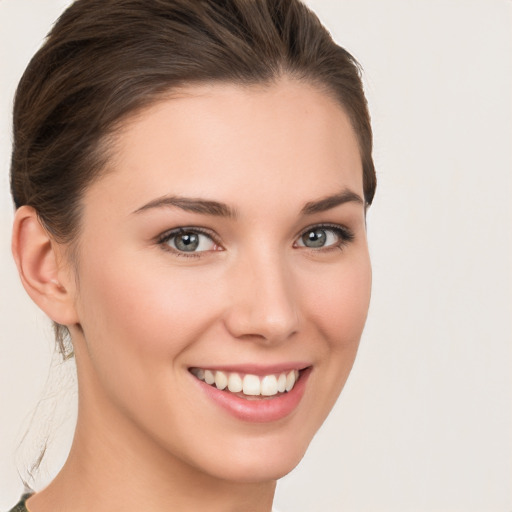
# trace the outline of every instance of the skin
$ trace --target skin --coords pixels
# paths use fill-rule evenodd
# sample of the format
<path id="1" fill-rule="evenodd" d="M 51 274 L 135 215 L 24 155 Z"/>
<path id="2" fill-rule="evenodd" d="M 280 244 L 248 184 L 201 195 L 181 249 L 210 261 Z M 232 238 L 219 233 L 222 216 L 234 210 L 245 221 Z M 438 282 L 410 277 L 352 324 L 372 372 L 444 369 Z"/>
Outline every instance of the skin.
<path id="1" fill-rule="evenodd" d="M 13 248 L 25 288 L 52 319 L 69 326 L 75 349 L 79 386 L 79 413 L 76 434 L 68 461 L 53 483 L 27 501 L 31 512 L 68 510 L 81 511 L 199 510 L 207 504 L 210 511 L 270 511 L 276 480 L 294 468 L 337 399 L 353 364 L 369 305 L 371 274 L 365 227 L 365 205 L 353 196 L 363 197 L 362 168 L 356 137 L 346 114 L 334 99 L 310 85 L 284 78 L 272 85 L 244 87 L 226 84 L 190 87 L 148 108 L 124 124 L 106 173 L 85 192 L 77 261 L 70 263 L 65 250 L 43 232 L 32 209 L 23 206 L 16 215 Z M 294 412 L 277 421 L 258 423 L 243 421 L 226 412 L 200 391 L 189 367 L 213 368 L 235 364 L 279 364 L 292 361 L 306 362 L 312 368 L 303 397 Z M 161 238 L 162 233 L 182 226 L 204 228 L 215 237 L 215 243 L 202 238 L 205 250 L 190 257 L 176 254 Z M 163 196 L 181 196 L 222 202 L 237 214 L 230 217 L 187 211 L 176 206 L 143 207 Z M 330 245 L 322 248 L 305 248 L 302 237 L 315 224 L 340 225 L 354 236 L 348 241 L 326 227 Z M 316 213 L 301 212 L 306 204 L 349 190 L 353 199 Z"/>

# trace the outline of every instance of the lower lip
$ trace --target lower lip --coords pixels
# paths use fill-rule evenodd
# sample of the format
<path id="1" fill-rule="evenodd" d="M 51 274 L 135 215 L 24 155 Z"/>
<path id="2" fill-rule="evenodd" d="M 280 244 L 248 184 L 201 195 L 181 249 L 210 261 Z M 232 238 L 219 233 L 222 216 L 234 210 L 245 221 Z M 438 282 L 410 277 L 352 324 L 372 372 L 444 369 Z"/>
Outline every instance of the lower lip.
<path id="1" fill-rule="evenodd" d="M 222 391 L 213 386 L 193 377 L 206 395 L 216 404 L 236 418 L 248 422 L 261 423 L 277 421 L 286 417 L 292 413 L 298 406 L 305 391 L 306 383 L 312 368 L 308 368 L 300 372 L 300 376 L 292 390 L 274 398 L 267 398 L 252 400 L 242 398 L 228 391 Z"/>

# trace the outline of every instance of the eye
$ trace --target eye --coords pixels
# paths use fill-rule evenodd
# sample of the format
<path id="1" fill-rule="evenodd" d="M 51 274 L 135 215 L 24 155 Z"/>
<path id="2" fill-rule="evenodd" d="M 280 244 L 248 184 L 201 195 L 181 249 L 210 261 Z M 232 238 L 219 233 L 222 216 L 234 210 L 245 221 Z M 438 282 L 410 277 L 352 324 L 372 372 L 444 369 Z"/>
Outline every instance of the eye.
<path id="1" fill-rule="evenodd" d="M 306 247 L 312 249 L 319 249 L 331 247 L 339 247 L 353 240 L 354 236 L 349 230 L 340 226 L 328 226 L 320 225 L 309 228 L 300 236 L 296 243 L 296 246 L 301 247 Z"/>
<path id="2" fill-rule="evenodd" d="M 159 243 L 178 253 L 195 253 L 209 251 L 218 250 L 218 245 L 211 236 L 196 228 L 180 228 L 167 233 L 159 240 Z"/>

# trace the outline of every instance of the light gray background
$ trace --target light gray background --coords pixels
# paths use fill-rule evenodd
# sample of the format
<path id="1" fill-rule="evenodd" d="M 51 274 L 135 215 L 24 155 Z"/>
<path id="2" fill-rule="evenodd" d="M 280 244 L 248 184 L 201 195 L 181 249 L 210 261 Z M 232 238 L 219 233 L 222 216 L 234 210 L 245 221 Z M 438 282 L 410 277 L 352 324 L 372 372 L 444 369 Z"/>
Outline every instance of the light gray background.
<path id="1" fill-rule="evenodd" d="M 309 0 L 337 40 L 362 62 L 375 132 L 375 158 L 380 186 L 368 219 L 374 274 L 374 289 L 369 319 L 353 373 L 333 413 L 314 441 L 302 464 L 279 484 L 276 505 L 285 512 L 391 511 L 508 512 L 512 510 L 512 93 L 512 2 L 508 0 Z M 14 463 L 14 452 L 28 415 L 40 396 L 50 366 L 52 338 L 48 323 L 25 296 L 10 258 L 9 242 L 12 211 L 8 190 L 11 98 L 20 75 L 55 18 L 68 2 L 64 0 L 0 0 L 0 417 L 0 510 L 13 505 L 22 490 Z M 58 443 L 49 458 L 47 481 L 65 456 L 72 420 L 57 433 Z M 64 416 L 73 401 L 73 392 L 59 397 Z M 55 387 L 72 387 L 64 369 Z"/>

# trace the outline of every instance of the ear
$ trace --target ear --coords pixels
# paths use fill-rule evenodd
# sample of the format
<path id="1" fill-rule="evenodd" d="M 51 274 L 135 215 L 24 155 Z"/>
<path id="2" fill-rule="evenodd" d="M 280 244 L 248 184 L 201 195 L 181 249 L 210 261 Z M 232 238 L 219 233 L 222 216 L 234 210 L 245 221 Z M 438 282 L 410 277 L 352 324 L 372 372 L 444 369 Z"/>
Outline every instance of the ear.
<path id="1" fill-rule="evenodd" d="M 68 263 L 64 255 L 64 248 L 55 242 L 41 223 L 36 211 L 30 206 L 22 206 L 16 212 L 13 228 L 12 245 L 13 254 L 23 286 L 34 302 L 54 321 L 63 325 L 71 325 L 78 322 L 74 304 L 76 289 L 74 279 Z"/>

